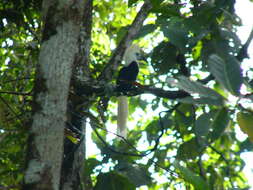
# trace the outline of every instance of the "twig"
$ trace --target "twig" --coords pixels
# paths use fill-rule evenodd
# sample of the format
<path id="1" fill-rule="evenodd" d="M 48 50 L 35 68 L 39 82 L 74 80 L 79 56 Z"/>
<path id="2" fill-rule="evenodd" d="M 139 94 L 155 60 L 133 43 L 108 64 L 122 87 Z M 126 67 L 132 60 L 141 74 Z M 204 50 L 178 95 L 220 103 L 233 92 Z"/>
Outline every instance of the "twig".
<path id="1" fill-rule="evenodd" d="M 20 117 L 20 115 L 15 112 L 13 108 L 12 110 L 12 108 L 4 98 L 0 96 L 0 99 L 8 108 L 18 119 L 21 124 L 22 124 L 22 117 Z"/>
<path id="2" fill-rule="evenodd" d="M 240 50 L 237 56 L 237 58 L 240 62 L 241 61 L 245 58 L 246 58 L 250 57 L 248 55 L 248 48 L 253 38 L 253 27 L 251 31 L 251 32 L 247 40 Z"/>
<path id="3" fill-rule="evenodd" d="M 106 142 L 100 135 L 97 131 L 96 128 L 97 127 L 108 132 L 107 130 L 101 127 L 100 126 L 96 118 L 95 120 L 92 119 L 94 116 L 91 118 L 90 118 L 91 120 L 96 122 L 96 125 L 97 126 L 93 126 L 95 123 L 91 123 L 91 126 L 98 137 L 105 146 L 106 147 L 111 151 L 117 154 L 123 154 L 121 155 L 131 156 L 144 157 L 148 155 L 156 150 L 160 142 L 160 140 L 164 133 L 164 128 L 165 130 L 163 123 L 161 114 L 164 113 L 169 113 L 171 114 L 180 104 L 181 103 L 177 103 L 172 109 L 165 111 L 161 111 L 159 114 L 159 121 L 161 133 L 160 134 L 155 141 L 155 145 L 151 148 L 147 150 L 143 151 L 142 152 L 144 153 L 140 153 L 142 151 L 140 151 L 124 138 L 123 137 L 111 132 L 110 133 L 114 134 L 118 137 L 119 137 L 127 144 L 134 149 L 137 153 L 122 152 L 114 149 L 109 146 Z"/>
<path id="4" fill-rule="evenodd" d="M 220 155 L 222 159 L 223 159 L 227 166 L 227 171 L 226 171 L 228 176 L 230 176 L 230 165 L 229 160 L 225 158 L 225 156 L 221 153 L 223 152 L 221 152 L 214 147 L 209 144 L 208 147 L 209 147 L 215 152 Z M 231 178 L 229 178 L 230 183 L 233 188 L 234 188 L 234 186 L 233 182 Z"/>
<path id="5" fill-rule="evenodd" d="M 145 1 L 142 7 L 135 18 L 132 24 L 129 28 L 126 34 L 120 42 L 118 46 L 114 52 L 109 62 L 105 67 L 101 74 L 98 78 L 100 81 L 103 80 L 110 81 L 113 77 L 113 73 L 116 72 L 121 61 L 125 51 L 130 45 L 132 41 L 137 34 L 140 30 L 143 24 L 143 23 L 152 7 L 150 0 L 145 0 Z"/>
<path id="6" fill-rule="evenodd" d="M 86 113 L 82 114 L 72 112 L 74 113 L 71 113 L 76 115 L 76 116 L 81 118 L 85 116 L 85 117 L 89 117 L 92 122 L 90 124 L 95 133 L 99 139 L 104 145 L 107 149 L 116 154 L 120 154 L 125 156 L 144 157 L 148 155 L 152 152 L 156 150 L 159 144 L 160 139 L 164 133 L 164 128 L 161 114 L 165 112 L 168 113 L 172 113 L 180 104 L 180 103 L 173 106 L 173 108 L 167 111 L 163 111 L 159 113 L 159 121 L 161 129 L 161 133 L 157 139 L 153 148 L 147 150 L 140 154 L 136 153 L 125 152 L 119 151 L 113 148 L 109 145 L 108 144 L 99 133 L 97 130 L 97 128 L 98 128 L 107 132 L 108 133 L 114 134 L 116 136 L 120 138 L 127 144 L 137 152 L 141 152 L 126 139 L 106 129 L 102 126 L 100 126 L 99 120 L 90 113 Z M 166 171 L 171 175 L 177 178 L 180 178 L 180 176 L 179 176 L 173 171 L 160 165 L 153 160 L 155 159 L 149 159 L 149 163 L 150 162 L 156 166 Z M 71 128 L 81 136 L 83 135 L 83 132 L 78 129 L 74 126 L 72 124 L 68 123 L 68 125 L 71 125 Z M 77 148 L 82 141 L 83 141 L 82 137 L 79 141 L 79 144 L 78 143 Z M 76 151 L 76 147 L 75 150 L 71 151 L 72 152 Z"/>
<path id="7" fill-rule="evenodd" d="M 5 91 L 0 91 L 0 94 L 8 94 L 17 95 L 28 96 L 32 96 L 31 93 L 21 92 Z"/>

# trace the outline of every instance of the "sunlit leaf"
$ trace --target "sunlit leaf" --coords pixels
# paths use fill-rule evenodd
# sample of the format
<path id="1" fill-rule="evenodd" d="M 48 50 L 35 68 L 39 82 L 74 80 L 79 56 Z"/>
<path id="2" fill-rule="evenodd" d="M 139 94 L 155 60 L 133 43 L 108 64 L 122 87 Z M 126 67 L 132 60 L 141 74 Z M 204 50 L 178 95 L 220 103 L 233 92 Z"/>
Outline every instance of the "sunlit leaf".
<path id="1" fill-rule="evenodd" d="M 248 135 L 250 140 L 253 142 L 253 113 L 249 112 L 238 112 L 237 115 L 237 121 L 242 131 Z"/>
<path id="2" fill-rule="evenodd" d="M 215 91 L 209 88 L 204 86 L 200 83 L 195 81 L 192 81 L 187 78 L 183 76 L 179 76 L 178 79 L 177 87 L 191 94 L 197 94 L 201 97 L 217 100 L 222 100 L 223 98 L 222 96 Z"/>
<path id="3" fill-rule="evenodd" d="M 223 101 L 222 99 L 216 99 L 203 97 L 199 98 L 187 97 L 183 98 L 178 99 L 179 102 L 193 104 L 205 104 L 218 106 L 222 106 L 224 102 Z"/>
<path id="4" fill-rule="evenodd" d="M 68 138 L 72 143 L 77 144 L 78 143 L 80 139 L 74 137 L 69 135 L 67 135 L 66 138 Z"/>

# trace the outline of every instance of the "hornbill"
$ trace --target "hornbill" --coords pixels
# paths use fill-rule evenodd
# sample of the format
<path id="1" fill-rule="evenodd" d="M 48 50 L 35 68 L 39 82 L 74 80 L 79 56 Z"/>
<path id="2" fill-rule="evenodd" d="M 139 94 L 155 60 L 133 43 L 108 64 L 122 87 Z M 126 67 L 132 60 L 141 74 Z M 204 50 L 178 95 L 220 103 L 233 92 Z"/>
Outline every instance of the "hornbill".
<path id="1" fill-rule="evenodd" d="M 128 108 L 128 101 L 127 96 L 123 96 L 129 91 L 134 88 L 137 77 L 139 71 L 138 62 L 139 60 L 143 60 L 143 54 L 140 47 L 136 45 L 131 45 L 126 51 L 123 58 L 125 63 L 125 64 L 120 70 L 117 79 L 117 91 L 118 91 L 120 95 L 118 98 L 118 105 L 117 126 L 117 135 L 122 136 L 120 137 L 126 138 L 127 134 L 127 128 Z"/>

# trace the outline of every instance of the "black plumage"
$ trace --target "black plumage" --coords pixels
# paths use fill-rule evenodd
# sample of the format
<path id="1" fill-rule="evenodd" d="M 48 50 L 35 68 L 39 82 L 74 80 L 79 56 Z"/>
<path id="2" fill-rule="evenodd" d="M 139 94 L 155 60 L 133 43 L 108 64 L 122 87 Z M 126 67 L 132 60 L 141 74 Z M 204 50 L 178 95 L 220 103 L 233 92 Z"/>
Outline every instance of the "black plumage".
<path id="1" fill-rule="evenodd" d="M 129 66 L 124 66 L 119 72 L 117 80 L 117 91 L 124 93 L 132 89 L 134 85 L 132 84 L 136 81 L 139 70 L 138 64 L 135 60 L 128 65 Z"/>

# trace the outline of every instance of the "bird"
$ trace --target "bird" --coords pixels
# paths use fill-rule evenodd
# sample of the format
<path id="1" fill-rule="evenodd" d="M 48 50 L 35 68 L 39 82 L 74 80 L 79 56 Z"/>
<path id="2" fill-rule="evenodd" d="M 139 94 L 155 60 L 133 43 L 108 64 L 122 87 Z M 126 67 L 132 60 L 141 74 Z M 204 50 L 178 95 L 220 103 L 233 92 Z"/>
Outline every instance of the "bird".
<path id="1" fill-rule="evenodd" d="M 138 65 L 140 60 L 143 60 L 143 53 L 141 49 L 138 45 L 134 44 L 127 48 L 123 57 L 124 63 L 124 65 L 119 71 L 116 83 L 117 85 L 117 91 L 119 92 L 120 96 L 118 96 L 117 121 L 117 133 L 118 137 L 126 138 L 127 136 L 127 129 L 128 107 L 128 99 L 126 95 L 127 92 L 134 88 L 134 84 L 137 78 L 139 71 L 139 67 Z"/>

